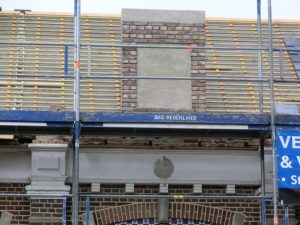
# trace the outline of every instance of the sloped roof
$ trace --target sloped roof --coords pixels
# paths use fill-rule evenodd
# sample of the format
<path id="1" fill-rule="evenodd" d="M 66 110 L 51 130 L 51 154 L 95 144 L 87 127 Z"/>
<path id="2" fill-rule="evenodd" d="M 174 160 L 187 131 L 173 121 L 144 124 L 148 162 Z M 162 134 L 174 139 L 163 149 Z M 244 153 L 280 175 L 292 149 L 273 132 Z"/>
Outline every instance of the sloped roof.
<path id="1" fill-rule="evenodd" d="M 206 51 L 206 77 L 211 78 L 258 78 L 257 57 L 258 51 L 242 50 L 243 47 L 257 47 L 257 36 L 256 21 L 231 19 L 206 19 L 206 45 L 212 48 Z M 72 109 L 72 91 L 73 83 L 69 75 L 64 78 L 49 79 L 45 78 L 8 78 L 0 77 L 0 94 L 5 97 L 5 101 L 0 102 L 0 109 L 49 109 L 49 105 L 63 105 L 68 109 Z M 0 41 L 31 41 L 73 43 L 73 15 L 57 14 L 47 14 L 29 13 L 25 15 L 17 13 L 10 13 L 0 12 Z M 64 74 L 65 51 L 64 46 L 57 47 L 49 46 L 24 46 L 0 45 L 0 74 L 47 74 L 51 75 Z M 254 82 L 206 81 L 207 112 L 219 112 L 223 113 L 238 112 L 259 112 L 258 93 L 258 84 Z M 92 78 L 82 80 L 81 89 L 81 105 L 83 111 L 121 111 L 121 80 L 101 80 Z M 121 36 L 121 18 L 117 16 L 83 15 L 81 24 L 82 28 L 81 41 L 86 43 L 120 44 Z M 108 48 L 94 47 L 90 49 L 83 47 L 81 55 L 81 74 L 86 75 L 120 75 L 121 49 L 112 47 Z M 300 21 L 274 21 L 274 48 L 285 48 L 284 36 L 300 37 Z M 275 83 L 275 90 L 276 101 L 291 104 L 300 104 L 300 83 Z M 293 64 L 287 51 L 283 51 L 283 64 L 282 73 L 284 78 L 298 80 Z M 280 79 L 280 52 L 274 52 L 274 77 Z M 265 49 L 262 53 L 263 59 L 263 78 L 269 78 L 268 53 Z M 264 83 L 263 87 L 265 104 L 264 111 L 269 111 L 269 92 L 268 83 Z M 69 74 L 73 74 L 73 49 L 69 47 Z M 267 23 L 263 22 L 263 47 L 267 48 Z M 233 47 L 232 50 L 212 49 L 221 46 Z M 88 71 L 88 62 L 93 67 Z M 91 58 L 87 57 L 90 50 Z"/>
<path id="2" fill-rule="evenodd" d="M 258 78 L 258 52 L 251 50 L 241 50 L 241 48 L 257 48 L 258 37 L 258 33 L 255 20 L 238 20 L 234 19 L 228 20 L 213 19 L 207 20 L 206 27 L 206 45 L 212 47 L 231 46 L 234 50 L 218 50 L 212 49 L 207 51 L 206 58 L 206 76 L 217 78 Z M 207 100 L 207 112 L 259 112 L 258 92 L 258 83 L 250 82 L 214 81 L 215 82 L 208 81 L 206 86 Z M 285 49 L 284 37 L 289 36 L 300 37 L 300 21 L 273 21 L 273 38 L 274 48 L 280 48 Z M 275 83 L 275 103 L 299 104 L 300 84 L 296 83 Z M 287 51 L 283 51 L 282 54 L 282 75 L 284 79 L 291 79 L 298 80 L 298 76 L 295 72 L 293 64 Z M 262 78 L 269 78 L 269 65 L 268 50 L 262 50 L 263 71 Z M 280 52 L 275 50 L 273 59 L 274 69 L 274 79 L 280 79 Z M 269 87 L 268 83 L 263 83 L 264 99 L 264 111 L 269 111 L 270 106 L 269 99 Z M 263 21 L 262 28 L 263 37 L 262 48 L 268 48 L 268 36 L 267 23 Z"/>
<path id="3" fill-rule="evenodd" d="M 68 109 L 72 110 L 73 106 L 73 82 L 70 78 L 73 73 L 73 47 L 69 47 L 68 67 L 69 75 L 64 78 L 57 79 L 35 78 L 0 78 L 0 90 L 1 96 L 5 96 L 5 101 L 0 102 L 0 109 L 38 109 L 47 110 L 52 105 L 63 105 Z M 17 13 L 6 13 L 2 12 L 0 15 L 0 27 L 1 31 L 0 36 L 0 41 L 31 42 L 38 41 L 42 42 L 73 43 L 73 18 L 71 15 L 59 14 L 49 14 L 29 13 L 25 15 Z M 64 75 L 65 51 L 65 46 L 42 46 L 0 45 L 0 74 L 37 74 L 60 75 Z M 120 80 L 105 80 L 83 79 L 81 82 L 81 105 L 82 111 L 116 111 L 120 110 Z M 81 75 L 120 75 L 120 62 L 121 52 L 119 48 L 112 47 L 108 48 L 93 47 L 89 50 L 85 46 L 81 52 Z M 82 27 L 81 42 L 86 43 L 120 44 L 121 31 L 120 28 L 120 17 L 110 16 L 83 16 L 81 23 Z M 94 69 L 88 71 L 88 51 L 91 51 L 90 63 Z"/>

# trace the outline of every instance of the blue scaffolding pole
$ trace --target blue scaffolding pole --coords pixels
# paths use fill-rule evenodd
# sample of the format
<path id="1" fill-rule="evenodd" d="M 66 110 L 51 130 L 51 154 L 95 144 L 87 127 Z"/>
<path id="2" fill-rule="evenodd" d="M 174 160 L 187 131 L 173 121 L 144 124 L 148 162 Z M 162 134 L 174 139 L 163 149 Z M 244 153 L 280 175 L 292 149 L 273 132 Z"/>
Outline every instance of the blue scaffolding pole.
<path id="1" fill-rule="evenodd" d="M 79 151 L 80 121 L 80 7 L 81 3 L 80 0 L 74 0 L 74 40 L 75 42 L 74 53 L 74 105 L 75 119 L 74 123 L 73 148 L 73 159 L 72 182 L 72 194 L 73 198 L 72 205 L 72 225 L 78 225 L 78 220 L 79 186 Z"/>

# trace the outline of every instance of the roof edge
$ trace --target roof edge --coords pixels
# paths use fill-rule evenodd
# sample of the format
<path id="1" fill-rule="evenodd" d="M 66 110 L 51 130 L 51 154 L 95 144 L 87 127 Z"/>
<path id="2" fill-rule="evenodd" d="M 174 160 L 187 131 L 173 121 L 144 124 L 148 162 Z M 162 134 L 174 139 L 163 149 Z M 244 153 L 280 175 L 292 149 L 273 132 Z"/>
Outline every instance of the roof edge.
<path id="1" fill-rule="evenodd" d="M 233 18 L 213 17 L 206 17 L 206 21 L 211 22 L 241 22 L 248 23 L 246 22 L 252 23 L 258 21 L 254 18 Z M 73 16 L 73 13 L 61 12 L 40 12 L 36 11 L 38 12 L 28 12 L 25 14 L 36 16 L 59 16 L 66 17 Z M 116 14 L 88 13 L 82 13 L 81 15 L 85 17 L 93 17 L 114 18 L 119 19 L 121 18 L 121 14 Z M 295 23 L 300 24 L 300 18 L 299 20 L 279 19 L 273 19 L 273 23 Z M 2 11 L 0 14 L 14 14 L 19 15 L 20 13 L 19 12 L 11 11 Z M 267 23 L 268 21 L 267 19 L 263 19 L 261 23 Z"/>
<path id="2" fill-rule="evenodd" d="M 28 15 L 37 16 L 58 16 L 67 17 L 75 15 L 73 13 L 63 12 L 32 12 L 30 11 L 25 13 Z M 89 17 L 101 17 L 108 18 L 106 17 L 113 18 L 121 18 L 121 15 L 119 14 L 113 14 L 89 13 L 81 13 L 82 16 Z M 19 15 L 20 13 L 21 12 L 11 11 L 2 11 L 0 14 L 14 14 Z"/>
<path id="3" fill-rule="evenodd" d="M 250 23 L 257 22 L 257 19 L 253 18 L 225 18 L 219 17 L 221 18 L 215 17 L 208 17 L 207 16 L 206 21 L 213 22 L 241 22 L 245 23 L 249 22 Z M 272 22 L 275 23 L 295 23 L 300 24 L 300 19 L 298 20 L 279 19 L 273 19 Z M 262 19 L 262 23 L 268 23 L 268 20 L 266 19 Z"/>

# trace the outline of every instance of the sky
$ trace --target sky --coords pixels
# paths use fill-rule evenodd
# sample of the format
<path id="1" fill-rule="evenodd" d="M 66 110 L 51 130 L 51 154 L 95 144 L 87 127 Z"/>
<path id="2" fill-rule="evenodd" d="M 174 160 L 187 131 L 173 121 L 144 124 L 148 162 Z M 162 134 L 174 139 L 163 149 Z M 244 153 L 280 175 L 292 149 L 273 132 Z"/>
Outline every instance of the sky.
<path id="1" fill-rule="evenodd" d="M 82 13 L 113 14 L 120 14 L 122 8 L 132 8 L 155 9 L 184 10 L 202 10 L 206 11 L 206 17 L 239 18 L 256 18 L 256 4 L 257 0 L 81 0 L 82 10 L 81 8 Z M 36 12 L 73 12 L 73 8 L 74 0 L 0 0 L 0 5 L 3 11 L 11 11 L 15 9 L 29 9 Z M 300 0 L 272 0 L 273 19 L 279 19 L 300 20 Z M 262 17 L 267 19 L 267 0 L 262 0 Z"/>

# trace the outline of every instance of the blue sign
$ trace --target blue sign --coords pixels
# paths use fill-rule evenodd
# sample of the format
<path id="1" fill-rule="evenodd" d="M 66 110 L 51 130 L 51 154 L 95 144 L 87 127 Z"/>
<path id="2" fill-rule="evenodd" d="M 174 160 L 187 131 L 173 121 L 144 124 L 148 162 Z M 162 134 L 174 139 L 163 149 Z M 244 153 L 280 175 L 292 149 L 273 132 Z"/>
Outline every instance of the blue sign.
<path id="1" fill-rule="evenodd" d="M 292 131 L 278 131 L 276 139 L 278 156 L 277 157 L 278 179 L 278 188 L 293 188 L 291 189 L 300 188 L 300 132 Z"/>

